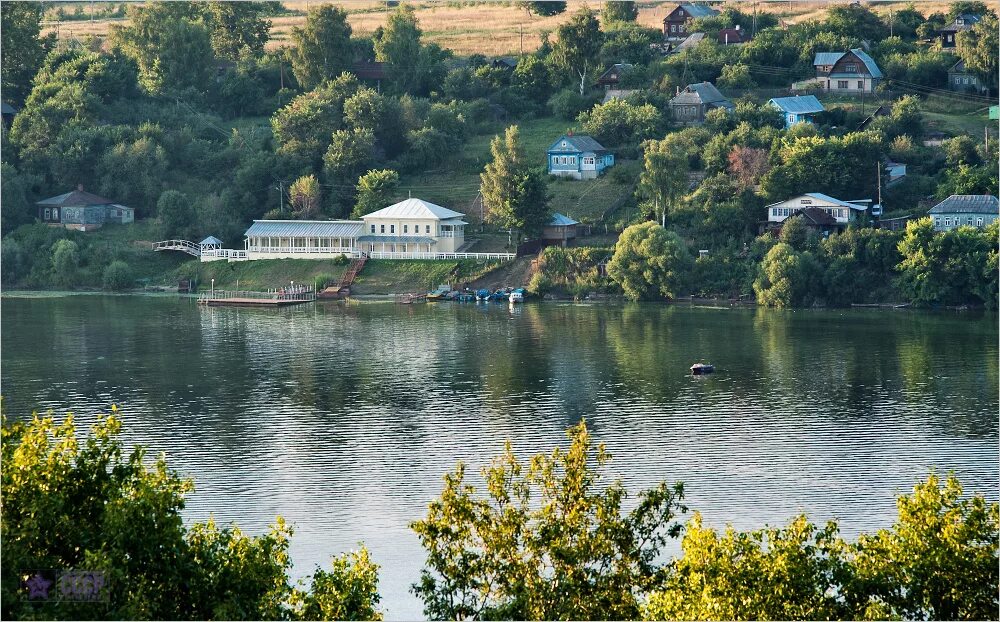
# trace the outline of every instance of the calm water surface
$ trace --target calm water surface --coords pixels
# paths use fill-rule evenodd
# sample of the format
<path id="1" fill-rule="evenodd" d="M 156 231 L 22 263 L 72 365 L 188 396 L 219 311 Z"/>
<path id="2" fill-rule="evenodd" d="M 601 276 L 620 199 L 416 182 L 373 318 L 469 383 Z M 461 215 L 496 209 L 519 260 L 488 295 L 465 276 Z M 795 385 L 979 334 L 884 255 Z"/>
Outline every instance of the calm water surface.
<path id="1" fill-rule="evenodd" d="M 297 528 L 291 546 L 297 577 L 364 541 L 382 567 L 380 590 L 389 619 L 421 617 L 421 604 L 407 591 L 422 567 L 422 550 L 406 524 L 424 515 L 426 503 L 441 490 L 441 476 L 460 459 L 480 468 L 510 439 L 521 456 L 563 443 L 565 428 L 585 417 L 615 457 L 611 467 L 633 491 L 664 480 L 685 482 L 688 506 L 701 511 L 708 523 L 748 528 L 780 523 L 803 511 L 816 521 L 837 518 L 847 536 L 889 525 L 895 517 L 894 497 L 934 469 L 956 471 L 966 488 L 995 498 L 998 485 L 998 333 L 996 316 L 850 310 L 789 312 L 648 306 L 528 305 L 521 307 L 460 305 L 318 304 L 283 310 L 200 309 L 188 298 L 85 296 L 7 297 L 2 300 L 2 387 L 11 415 L 38 409 L 74 410 L 84 424 L 114 403 L 123 408 L 126 440 L 166 454 L 171 465 L 197 482 L 185 513 L 189 520 L 233 521 L 258 534 L 280 513 Z M 715 363 L 720 373 L 700 380 L 686 375 L 687 366 L 701 358 Z"/>

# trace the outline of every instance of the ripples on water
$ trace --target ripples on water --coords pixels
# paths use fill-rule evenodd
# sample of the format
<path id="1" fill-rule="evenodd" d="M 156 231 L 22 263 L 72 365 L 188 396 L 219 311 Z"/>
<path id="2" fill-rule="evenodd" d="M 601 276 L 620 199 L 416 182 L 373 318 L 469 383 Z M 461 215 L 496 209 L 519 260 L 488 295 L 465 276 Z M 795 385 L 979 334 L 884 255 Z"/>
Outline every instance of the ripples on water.
<path id="1" fill-rule="evenodd" d="M 171 465 L 197 481 L 185 514 L 189 520 L 233 521 L 258 534 L 280 513 L 297 528 L 291 545 L 296 577 L 363 541 L 383 568 L 380 589 L 389 618 L 420 618 L 421 604 L 407 591 L 422 566 L 422 552 L 407 523 L 424 515 L 426 503 L 440 491 L 442 475 L 461 459 L 479 470 L 509 437 L 522 457 L 563 442 L 565 428 L 585 417 L 615 457 L 610 469 L 634 491 L 664 480 L 685 482 L 688 505 L 717 527 L 729 522 L 742 529 L 784 522 L 802 511 L 818 522 L 837 517 L 846 535 L 890 525 L 895 517 L 894 494 L 908 490 L 933 467 L 957 472 L 967 490 L 997 496 L 997 318 L 866 311 L 765 311 L 645 306 L 528 305 L 511 310 L 501 305 L 313 305 L 284 310 L 198 309 L 191 299 L 79 296 L 69 298 L 3 299 L 2 380 L 10 414 L 38 409 L 75 410 L 85 423 L 115 402 L 124 410 L 126 440 L 166 453 Z M 687 366 L 701 358 L 715 363 L 720 372 L 706 379 L 686 376 Z"/>

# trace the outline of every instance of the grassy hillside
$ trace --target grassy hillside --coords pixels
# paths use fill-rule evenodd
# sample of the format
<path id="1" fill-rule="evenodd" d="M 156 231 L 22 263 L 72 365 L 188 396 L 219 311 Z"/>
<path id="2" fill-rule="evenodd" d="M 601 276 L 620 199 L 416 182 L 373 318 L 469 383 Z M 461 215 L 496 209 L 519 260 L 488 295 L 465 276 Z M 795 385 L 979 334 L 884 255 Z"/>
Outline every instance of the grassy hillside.
<path id="1" fill-rule="evenodd" d="M 459 285 L 465 282 L 471 282 L 495 268 L 500 263 L 495 261 L 490 262 L 470 260 L 451 261 L 444 260 L 372 260 L 367 262 L 362 272 L 352 289 L 353 294 L 363 294 L 421 293 L 432 290 L 441 284 L 452 283 Z"/>

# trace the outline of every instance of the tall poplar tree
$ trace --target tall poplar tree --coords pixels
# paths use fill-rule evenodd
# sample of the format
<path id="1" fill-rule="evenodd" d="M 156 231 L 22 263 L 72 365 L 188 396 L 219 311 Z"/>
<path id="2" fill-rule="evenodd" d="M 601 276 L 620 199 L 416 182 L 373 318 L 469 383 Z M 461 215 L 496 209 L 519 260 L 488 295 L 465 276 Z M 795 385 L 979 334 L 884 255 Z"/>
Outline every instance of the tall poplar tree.
<path id="1" fill-rule="evenodd" d="M 492 161 L 487 164 L 481 176 L 481 193 L 488 221 L 516 233 L 516 241 L 520 241 L 521 235 L 538 235 L 551 218 L 545 184 L 539 173 L 529 167 L 519 140 L 519 128 L 515 125 L 507 128 L 504 138 L 497 136 L 491 142 Z"/>
<path id="2" fill-rule="evenodd" d="M 350 39 L 352 30 L 347 21 L 347 14 L 342 8 L 328 5 L 310 7 L 304 26 L 292 28 L 292 39 L 295 46 L 291 52 L 293 71 L 296 79 L 303 88 L 310 89 L 340 74 L 350 68 L 353 58 L 353 49 Z"/>

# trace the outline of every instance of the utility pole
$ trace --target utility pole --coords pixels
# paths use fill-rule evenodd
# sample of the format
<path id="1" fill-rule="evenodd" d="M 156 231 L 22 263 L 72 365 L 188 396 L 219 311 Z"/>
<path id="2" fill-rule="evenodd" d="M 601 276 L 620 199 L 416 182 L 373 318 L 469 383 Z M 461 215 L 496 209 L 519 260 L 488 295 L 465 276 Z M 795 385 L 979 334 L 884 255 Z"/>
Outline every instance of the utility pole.
<path id="1" fill-rule="evenodd" d="M 877 176 L 877 196 L 880 215 L 882 212 L 881 180 L 881 160 L 876 160 Z"/>
<path id="2" fill-rule="evenodd" d="M 893 36 L 893 10 L 891 5 L 889 8 L 890 17 L 889 21 L 890 33 L 890 37 Z"/>
<path id="3" fill-rule="evenodd" d="M 283 189 L 283 180 L 278 180 L 277 188 L 279 191 L 279 199 L 280 211 L 283 215 L 283 198 L 284 194 Z"/>
<path id="4" fill-rule="evenodd" d="M 519 37 L 520 41 L 519 48 L 519 55 L 523 56 L 523 24 L 519 24 Z"/>

